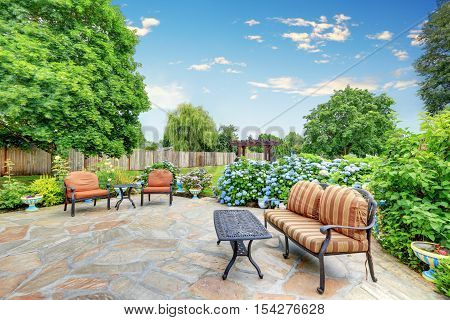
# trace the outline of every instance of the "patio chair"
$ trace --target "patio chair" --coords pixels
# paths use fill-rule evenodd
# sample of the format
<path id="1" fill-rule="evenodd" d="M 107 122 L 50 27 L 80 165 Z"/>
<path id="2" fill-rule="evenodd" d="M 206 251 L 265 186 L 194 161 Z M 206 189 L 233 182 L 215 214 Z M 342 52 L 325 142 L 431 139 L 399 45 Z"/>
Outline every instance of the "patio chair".
<path id="1" fill-rule="evenodd" d="M 144 203 L 144 194 L 148 194 L 148 200 L 150 201 L 151 194 L 169 194 L 169 202 L 172 206 L 173 198 L 173 194 L 172 190 L 173 182 L 173 177 L 172 173 L 168 170 L 162 169 L 157 169 L 150 172 L 148 176 L 148 182 L 147 187 L 144 187 L 145 182 L 142 183 L 141 196 L 141 207 Z"/>
<path id="2" fill-rule="evenodd" d="M 106 188 L 107 189 L 100 189 L 99 185 L 98 178 L 94 173 L 83 171 L 76 171 L 71 173 L 64 179 L 65 193 L 64 211 L 66 211 L 68 202 L 72 203 L 71 204 L 71 216 L 74 217 L 75 215 L 75 203 L 91 199 L 94 201 L 94 206 L 96 206 L 97 199 L 107 199 L 107 209 L 110 210 L 110 194 L 109 190 L 110 186 L 108 182 Z"/>
<path id="3" fill-rule="evenodd" d="M 344 255 L 358 253 L 365 253 L 368 263 L 372 280 L 376 282 L 371 252 L 371 229 L 374 224 L 377 205 L 370 193 L 362 189 L 336 186 L 329 186 L 312 182 L 300 181 L 291 188 L 286 210 L 265 210 L 265 222 L 267 228 L 267 223 L 283 234 L 285 238 L 285 251 L 283 255 L 286 260 L 289 255 L 289 240 L 307 252 L 319 259 L 320 275 L 320 284 L 316 291 L 322 295 L 325 290 L 325 272 L 324 257 L 332 255 Z"/>

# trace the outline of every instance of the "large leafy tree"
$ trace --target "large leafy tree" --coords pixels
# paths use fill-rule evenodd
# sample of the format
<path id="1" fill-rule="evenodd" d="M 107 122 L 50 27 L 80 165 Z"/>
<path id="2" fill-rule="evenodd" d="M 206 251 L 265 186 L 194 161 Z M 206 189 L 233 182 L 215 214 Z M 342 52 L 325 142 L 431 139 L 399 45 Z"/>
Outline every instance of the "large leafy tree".
<path id="1" fill-rule="evenodd" d="M 300 153 L 304 138 L 300 135 L 294 131 L 292 131 L 284 137 L 281 144 L 275 147 L 275 155 L 277 156 L 290 155 L 293 153 L 298 154 Z"/>
<path id="2" fill-rule="evenodd" d="M 379 154 L 384 148 L 384 143 L 396 125 L 396 118 L 391 106 L 395 101 L 385 94 L 375 95 L 366 90 L 347 87 L 343 90 L 336 91 L 329 101 L 319 105 L 305 117 L 306 121 L 304 134 L 305 140 L 301 151 L 314 153 L 329 157 L 345 155 L 351 153 L 360 156 Z"/>
<path id="3" fill-rule="evenodd" d="M 223 152 L 231 152 L 235 151 L 236 147 L 233 147 L 232 142 L 233 141 L 238 139 L 237 131 L 238 131 L 237 127 L 236 127 L 232 125 L 221 125 L 218 132 L 217 144 L 216 151 Z"/>
<path id="4" fill-rule="evenodd" d="M 424 78 L 420 83 L 419 93 L 425 104 L 425 108 L 429 113 L 434 114 L 449 106 L 450 100 L 450 2 L 442 1 L 442 3 L 436 11 L 430 15 L 429 19 L 425 24 L 422 31 L 418 39 L 424 46 L 425 53 L 414 63 L 416 71 Z"/>
<path id="5" fill-rule="evenodd" d="M 175 111 L 169 113 L 164 135 L 165 145 L 170 145 L 176 151 L 212 151 L 215 149 L 217 141 L 217 132 L 215 122 L 201 106 L 196 107 L 189 103 L 185 103 L 179 105 Z"/>
<path id="6" fill-rule="evenodd" d="M 142 77 L 137 71 L 138 64 L 134 61 L 133 56 L 138 39 L 136 35 L 126 27 L 125 19 L 117 6 L 112 6 L 109 0 L 0 0 L 0 141 L 7 144 L 24 146 L 33 145 L 53 153 L 63 153 L 73 147 L 87 155 L 103 154 L 114 156 L 130 153 L 142 137 L 138 115 L 150 107 Z"/>

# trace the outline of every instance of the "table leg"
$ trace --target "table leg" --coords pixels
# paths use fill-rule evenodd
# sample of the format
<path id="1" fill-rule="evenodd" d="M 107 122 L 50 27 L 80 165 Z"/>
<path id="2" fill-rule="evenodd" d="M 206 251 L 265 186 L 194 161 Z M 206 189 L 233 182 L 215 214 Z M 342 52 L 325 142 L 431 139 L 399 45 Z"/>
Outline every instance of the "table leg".
<path id="1" fill-rule="evenodd" d="M 128 188 L 128 195 L 127 197 L 128 199 L 132 204 L 135 209 L 136 207 L 132 199 L 131 198 L 131 194 L 132 188 Z"/>
<path id="2" fill-rule="evenodd" d="M 237 241 L 233 241 L 233 246 L 232 244 L 233 250 L 233 256 L 229 263 L 228 264 L 222 277 L 224 281 L 225 279 L 226 281 L 229 272 L 231 268 L 235 262 L 235 261 L 237 257 L 238 251 L 237 253 L 238 247 Z"/>
<path id="3" fill-rule="evenodd" d="M 116 205 L 115 206 L 117 211 L 119 209 L 120 205 L 124 198 L 124 192 L 122 188 L 119 188 L 121 199 L 117 201 Z"/>
<path id="4" fill-rule="evenodd" d="M 263 275 L 259 267 L 253 259 L 251 255 L 251 247 L 253 240 L 250 240 L 249 242 L 247 252 L 248 250 L 248 257 L 253 266 L 255 267 L 258 273 L 260 279 L 263 279 Z"/>

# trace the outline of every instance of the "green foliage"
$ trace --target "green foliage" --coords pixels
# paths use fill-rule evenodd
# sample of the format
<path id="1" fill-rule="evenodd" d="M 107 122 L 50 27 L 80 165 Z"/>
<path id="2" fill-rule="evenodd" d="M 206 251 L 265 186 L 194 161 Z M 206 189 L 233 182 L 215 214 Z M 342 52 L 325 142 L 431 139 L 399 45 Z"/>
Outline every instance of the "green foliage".
<path id="1" fill-rule="evenodd" d="M 56 205 L 62 203 L 64 200 L 64 192 L 62 187 L 58 180 L 54 177 L 51 177 L 44 175 L 38 179 L 33 182 L 30 187 L 30 192 L 34 194 L 39 194 L 43 196 L 42 205 L 45 207 Z"/>
<path id="2" fill-rule="evenodd" d="M 416 70 L 423 79 L 420 83 L 419 95 L 425 103 L 425 108 L 429 113 L 434 114 L 449 106 L 450 100 L 450 27 L 450 2 L 444 1 L 440 7 L 429 16 L 428 20 L 424 25 L 422 31 L 418 39 L 424 46 L 425 50 L 424 54 L 415 62 L 414 66 Z"/>
<path id="3" fill-rule="evenodd" d="M 277 141 L 281 142 L 283 140 L 282 139 L 272 134 L 271 134 L 264 133 L 260 134 L 256 140 L 265 141 L 263 140 Z M 249 147 L 249 150 L 253 152 L 263 153 L 263 149 L 262 145 L 258 145 L 256 146 Z M 249 141 L 253 140 L 252 136 L 250 135 L 248 138 Z M 272 149 L 274 153 L 275 155 L 276 153 L 276 148 L 278 147 L 276 147 Z"/>
<path id="4" fill-rule="evenodd" d="M 221 152 L 235 152 L 236 147 L 231 144 L 231 142 L 238 139 L 237 131 L 237 127 L 230 125 L 224 126 L 226 125 L 223 125 L 219 127 L 217 142 L 216 151 Z"/>
<path id="5" fill-rule="evenodd" d="M 216 126 L 213 120 L 205 110 L 201 107 L 196 107 L 191 104 L 180 104 L 175 111 L 169 113 L 164 135 L 164 140 L 176 151 L 213 151 L 216 146 L 217 140 L 217 135 Z"/>
<path id="6" fill-rule="evenodd" d="M 302 136 L 297 133 L 293 131 L 292 131 L 287 135 L 286 135 L 282 141 L 282 143 L 274 148 L 275 154 L 277 158 L 284 156 L 288 156 L 292 154 L 300 154 L 301 152 L 301 148 L 304 140 Z"/>
<path id="7" fill-rule="evenodd" d="M 146 142 L 144 149 L 148 151 L 153 151 L 157 150 L 159 146 L 158 143 L 154 142 Z"/>
<path id="8" fill-rule="evenodd" d="M 133 58 L 138 38 L 128 27 L 118 6 L 112 6 L 110 0 L 0 0 L 0 115 L 0 140 L 3 144 L 20 145 L 34 145 L 51 153 L 63 154 L 73 147 L 87 155 L 105 154 L 118 157 L 133 150 L 141 138 L 141 127 L 138 117 L 140 113 L 149 110 L 149 103 L 142 76 L 137 72 L 138 65 Z"/>
<path id="9" fill-rule="evenodd" d="M 58 155 L 53 158 L 52 167 L 52 172 L 57 182 L 63 185 L 64 178 L 69 174 L 70 170 L 70 168 L 68 160 Z"/>
<path id="10" fill-rule="evenodd" d="M 2 183 L 2 187 L 0 190 L 0 209 L 14 209 L 20 207 L 22 204 L 21 197 L 25 195 L 28 191 L 28 188 L 22 183 L 12 178 L 13 172 L 14 163 L 9 159 L 5 162 L 6 174 L 5 176 L 6 180 Z"/>
<path id="11" fill-rule="evenodd" d="M 208 173 L 205 169 L 201 168 L 195 169 L 190 171 L 185 174 L 180 175 L 179 179 L 182 184 L 184 189 L 188 191 L 191 189 L 200 189 L 204 190 L 211 186 L 212 180 L 212 175 Z"/>
<path id="12" fill-rule="evenodd" d="M 436 289 L 441 293 L 448 297 L 450 297 L 450 258 L 446 258 L 441 260 L 440 260 L 439 264 L 435 271 L 437 272 L 433 275 L 435 276 L 435 281 Z"/>
<path id="13" fill-rule="evenodd" d="M 221 165 L 222 166 L 209 166 L 201 167 L 202 168 L 206 170 L 208 173 L 212 175 L 212 186 L 208 188 L 203 189 L 202 191 L 202 195 L 207 196 L 217 196 L 217 183 L 224 170 L 225 166 Z M 200 168 L 200 167 L 191 168 L 193 167 L 189 168 L 180 168 L 180 172 L 181 174 L 185 174 L 194 169 L 196 169 Z"/>
<path id="14" fill-rule="evenodd" d="M 146 167 L 140 177 L 139 180 L 144 182 L 146 186 L 148 182 L 148 176 L 151 171 L 158 169 L 163 169 L 167 170 L 171 172 L 173 176 L 173 180 L 176 181 L 177 176 L 179 173 L 179 169 L 175 167 L 172 163 L 166 160 L 161 161 L 163 162 L 157 162 L 151 165 Z"/>
<path id="15" fill-rule="evenodd" d="M 113 178 L 116 170 L 120 170 L 119 169 L 115 167 L 112 161 L 114 161 L 113 160 L 109 158 L 105 158 L 104 160 L 100 161 L 97 165 L 95 172 L 97 176 L 99 181 L 99 185 L 101 189 L 106 189 L 106 186 L 108 182 L 111 184 L 111 189 L 113 183 L 114 185 Z"/>
<path id="16" fill-rule="evenodd" d="M 421 133 L 414 134 L 400 129 L 387 143 L 387 151 L 374 172 L 371 187 L 376 198 L 382 204 L 378 216 L 378 237 L 382 246 L 389 252 L 413 268 L 420 269 L 419 261 L 414 255 L 410 247 L 411 241 L 422 240 L 438 243 L 445 247 L 450 247 L 450 215 L 448 214 L 450 198 L 450 167 L 448 157 L 449 152 L 448 143 L 450 139 L 450 111 L 445 111 L 433 117 L 427 116 L 424 120 Z"/>
<path id="17" fill-rule="evenodd" d="M 395 127 L 396 120 L 394 112 L 390 106 L 395 102 L 391 98 L 384 94 L 376 96 L 367 90 L 355 89 L 348 87 L 343 90 L 336 91 L 329 101 L 314 108 L 309 115 L 305 116 L 306 120 L 304 138 L 303 151 L 317 154 L 328 157 L 336 157 L 352 153 L 360 157 L 379 154 L 385 149 L 385 142 Z"/>

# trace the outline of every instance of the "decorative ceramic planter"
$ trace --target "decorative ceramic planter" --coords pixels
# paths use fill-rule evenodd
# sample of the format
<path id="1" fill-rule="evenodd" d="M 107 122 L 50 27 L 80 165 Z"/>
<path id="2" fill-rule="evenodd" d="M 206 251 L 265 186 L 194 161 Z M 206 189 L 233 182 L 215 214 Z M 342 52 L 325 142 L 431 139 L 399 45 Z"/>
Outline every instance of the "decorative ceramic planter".
<path id="1" fill-rule="evenodd" d="M 265 209 L 268 208 L 269 202 L 269 201 L 263 198 L 258 198 L 258 205 L 261 209 Z"/>
<path id="2" fill-rule="evenodd" d="M 441 255 L 434 252 L 436 244 L 429 242 L 416 241 L 411 243 L 411 247 L 417 257 L 423 262 L 429 265 L 431 269 L 421 272 L 424 278 L 429 281 L 434 281 L 435 279 L 434 277 L 435 269 L 439 264 L 440 259 L 449 258 L 449 256 Z"/>
<path id="3" fill-rule="evenodd" d="M 176 183 L 177 187 L 177 192 L 182 192 L 184 191 L 182 185 L 182 184 L 178 179 Z"/>
<path id="4" fill-rule="evenodd" d="M 21 197 L 21 199 L 23 203 L 28 205 L 28 207 L 24 210 L 27 212 L 33 212 L 38 211 L 38 209 L 35 205 L 41 201 L 42 201 L 43 197 L 42 195 L 36 195 L 34 196 L 25 196 Z"/>
<path id="5" fill-rule="evenodd" d="M 189 189 L 189 191 L 193 196 L 192 200 L 193 199 L 198 199 L 198 195 L 201 191 L 201 189 Z"/>

